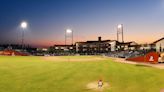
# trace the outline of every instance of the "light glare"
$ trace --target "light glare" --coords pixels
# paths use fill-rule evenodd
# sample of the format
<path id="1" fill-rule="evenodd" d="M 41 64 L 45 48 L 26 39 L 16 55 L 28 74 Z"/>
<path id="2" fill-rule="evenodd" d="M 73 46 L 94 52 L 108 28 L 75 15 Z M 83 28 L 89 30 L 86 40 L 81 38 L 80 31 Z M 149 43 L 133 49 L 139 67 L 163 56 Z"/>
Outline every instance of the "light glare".
<path id="1" fill-rule="evenodd" d="M 27 28 L 27 23 L 26 22 L 22 22 L 21 25 L 21 26 L 23 29 Z"/>
<path id="2" fill-rule="evenodd" d="M 122 28 L 122 24 L 121 24 L 117 26 L 119 27 L 117 28 Z"/>
<path id="3" fill-rule="evenodd" d="M 72 30 L 71 29 L 67 29 L 66 32 L 67 33 L 72 33 Z"/>

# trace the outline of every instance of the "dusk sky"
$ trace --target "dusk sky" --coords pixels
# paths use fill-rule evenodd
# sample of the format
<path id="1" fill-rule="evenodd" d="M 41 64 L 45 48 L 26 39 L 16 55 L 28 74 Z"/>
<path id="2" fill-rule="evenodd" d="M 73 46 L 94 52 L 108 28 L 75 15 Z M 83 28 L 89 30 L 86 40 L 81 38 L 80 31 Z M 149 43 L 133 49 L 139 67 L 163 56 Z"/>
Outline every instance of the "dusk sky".
<path id="1" fill-rule="evenodd" d="M 97 40 L 97 36 L 101 36 L 104 40 L 108 39 L 112 40 L 116 40 L 116 33 L 118 24 L 124 24 L 124 31 L 125 41 L 135 41 L 138 43 L 150 43 L 164 36 L 164 0 L 0 0 L 0 44 L 8 43 L 21 44 L 21 33 L 22 29 L 20 28 L 20 24 L 23 20 L 28 22 L 28 27 L 25 31 L 25 43 L 34 46 L 40 46 L 38 47 L 46 46 L 50 46 L 56 44 L 64 44 L 64 32 L 67 28 L 71 28 L 74 32 L 74 41 Z"/>

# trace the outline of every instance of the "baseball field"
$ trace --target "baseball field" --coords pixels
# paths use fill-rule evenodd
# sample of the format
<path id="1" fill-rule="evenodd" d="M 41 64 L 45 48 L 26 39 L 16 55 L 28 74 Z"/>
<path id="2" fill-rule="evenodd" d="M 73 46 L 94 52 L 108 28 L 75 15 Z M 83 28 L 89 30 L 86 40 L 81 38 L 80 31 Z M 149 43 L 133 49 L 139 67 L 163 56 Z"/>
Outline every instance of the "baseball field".
<path id="1" fill-rule="evenodd" d="M 129 64 L 116 62 L 112 59 L 107 57 L 97 56 L 67 56 L 45 57 L 37 57 L 33 56 L 23 57 L 15 56 L 11 57 L 7 56 L 0 56 L 0 92 L 162 92 L 164 89 L 164 70 L 146 66 L 138 65 L 131 65 Z M 101 79 L 104 84 L 102 88 L 97 88 L 97 81 Z"/>

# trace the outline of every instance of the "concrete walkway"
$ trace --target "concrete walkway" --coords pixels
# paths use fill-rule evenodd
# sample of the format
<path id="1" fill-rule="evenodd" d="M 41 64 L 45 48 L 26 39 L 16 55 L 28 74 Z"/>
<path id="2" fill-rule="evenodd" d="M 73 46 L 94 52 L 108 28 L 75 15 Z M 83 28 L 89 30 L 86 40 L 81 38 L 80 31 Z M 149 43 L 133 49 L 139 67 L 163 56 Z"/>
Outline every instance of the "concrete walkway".
<path id="1" fill-rule="evenodd" d="M 164 69 L 164 63 L 152 64 L 148 63 L 136 62 L 132 61 L 128 61 L 123 58 L 117 58 L 109 57 L 112 59 L 116 62 L 124 63 L 138 65 L 143 65 L 153 67 L 160 69 Z"/>

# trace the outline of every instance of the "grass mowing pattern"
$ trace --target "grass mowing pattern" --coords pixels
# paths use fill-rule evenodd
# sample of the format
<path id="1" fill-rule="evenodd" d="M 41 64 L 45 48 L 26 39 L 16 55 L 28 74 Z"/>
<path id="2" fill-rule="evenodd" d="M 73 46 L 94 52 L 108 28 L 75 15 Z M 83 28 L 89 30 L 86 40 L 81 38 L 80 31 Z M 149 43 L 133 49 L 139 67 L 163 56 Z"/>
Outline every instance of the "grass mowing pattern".
<path id="1" fill-rule="evenodd" d="M 132 65 L 119 63 L 117 62 L 112 62 L 112 60 L 108 59 L 102 60 L 104 61 L 88 62 L 59 62 L 47 61 L 43 59 L 41 58 L 43 57 L 9 57 L 1 56 L 0 59 L 0 92 L 95 92 L 97 91 L 87 89 L 86 86 L 88 83 L 96 81 L 100 78 L 101 78 L 110 84 L 111 88 L 103 90 L 103 92 L 160 92 L 160 90 L 164 88 L 164 71 L 156 68 Z M 93 56 L 89 57 L 81 56 L 73 57 L 69 56 L 71 57 L 59 57 L 62 58 L 95 58 L 100 56 Z"/>

